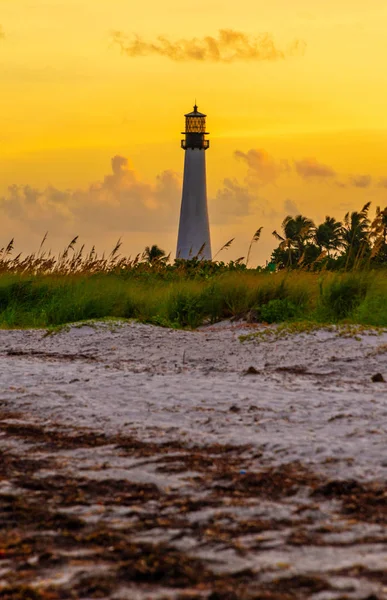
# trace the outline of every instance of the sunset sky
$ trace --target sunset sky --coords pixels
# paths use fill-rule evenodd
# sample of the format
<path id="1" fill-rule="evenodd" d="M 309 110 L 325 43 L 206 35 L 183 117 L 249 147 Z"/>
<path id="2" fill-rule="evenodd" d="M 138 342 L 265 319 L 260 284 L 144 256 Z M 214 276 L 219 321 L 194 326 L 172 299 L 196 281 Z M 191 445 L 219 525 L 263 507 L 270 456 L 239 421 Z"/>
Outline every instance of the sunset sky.
<path id="1" fill-rule="evenodd" d="M 14 237 L 17 251 L 33 251 L 48 230 L 48 246 L 56 251 L 77 234 L 89 246 L 95 244 L 98 250 L 108 250 L 122 236 L 124 253 L 134 254 L 153 242 L 175 254 L 184 155 L 180 147 L 185 112 L 191 111 L 196 97 L 200 111 L 206 112 L 211 145 L 207 155 L 208 198 L 213 251 L 234 236 L 236 241 L 221 258 L 228 259 L 246 255 L 249 240 L 259 225 L 264 227 L 261 241 L 254 250 L 253 263 L 265 262 L 276 242 L 271 234 L 287 214 L 305 214 L 319 222 L 327 213 L 338 218 L 371 200 L 374 207 L 387 204 L 387 36 L 387 0 L 264 0 L 241 0 L 237 3 L 214 0 L 142 0 L 0 0 L 0 209 L 1 213 L 0 247 Z"/>

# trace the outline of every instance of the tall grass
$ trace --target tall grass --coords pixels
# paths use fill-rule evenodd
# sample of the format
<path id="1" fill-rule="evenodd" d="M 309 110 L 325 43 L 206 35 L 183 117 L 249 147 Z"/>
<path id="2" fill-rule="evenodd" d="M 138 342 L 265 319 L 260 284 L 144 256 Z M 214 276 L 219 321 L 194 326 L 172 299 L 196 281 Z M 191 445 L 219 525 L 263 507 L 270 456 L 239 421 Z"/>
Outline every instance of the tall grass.
<path id="1" fill-rule="evenodd" d="M 0 327 L 7 328 L 22 327 L 50 327 L 83 320 L 113 317 L 133 319 L 165 326 L 194 328 L 204 323 L 213 323 L 222 319 L 252 315 L 256 320 L 269 323 L 303 319 L 318 322 L 344 322 L 387 326 L 387 274 L 383 271 L 335 275 L 330 273 L 319 274 L 302 272 L 261 273 L 247 270 L 240 272 L 221 272 L 208 278 L 193 279 L 186 276 L 168 279 L 162 271 L 150 272 L 134 277 L 123 271 L 119 272 L 92 274 L 0 274 Z"/>

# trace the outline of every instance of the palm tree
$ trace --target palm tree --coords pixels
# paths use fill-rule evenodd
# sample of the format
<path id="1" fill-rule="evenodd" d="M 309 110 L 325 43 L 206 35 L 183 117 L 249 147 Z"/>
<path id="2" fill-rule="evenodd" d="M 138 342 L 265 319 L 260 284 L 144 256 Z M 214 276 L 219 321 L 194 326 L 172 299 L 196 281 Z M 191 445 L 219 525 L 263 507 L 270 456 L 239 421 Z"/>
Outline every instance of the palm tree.
<path id="1" fill-rule="evenodd" d="M 371 237 L 377 237 L 381 236 L 385 245 L 387 242 L 387 207 L 382 210 L 378 206 L 376 209 L 376 215 L 374 220 L 371 225 Z"/>
<path id="2" fill-rule="evenodd" d="M 305 246 L 307 242 L 313 235 L 314 224 L 312 220 L 300 215 L 293 217 L 289 215 L 284 220 L 281 225 L 283 232 L 283 236 L 274 231 L 273 234 L 280 243 L 278 250 L 286 252 L 287 256 L 287 262 L 285 266 L 292 266 L 294 261 L 300 261 L 304 253 Z"/>
<path id="3" fill-rule="evenodd" d="M 280 243 L 278 247 L 274 250 L 272 255 L 272 259 L 280 268 L 287 267 L 291 267 L 295 259 L 294 252 L 292 245 L 292 241 L 290 238 L 286 238 L 278 234 L 275 229 L 272 234 Z"/>
<path id="4" fill-rule="evenodd" d="M 385 207 L 383 211 L 380 211 L 380 215 L 383 229 L 383 236 L 384 244 L 386 244 L 387 242 L 387 207 Z"/>
<path id="5" fill-rule="evenodd" d="M 150 263 L 160 260 L 166 256 L 166 255 L 165 251 L 160 248 L 156 245 L 152 245 L 150 248 L 148 245 L 145 249 L 144 254 L 144 258 Z"/>
<path id="6" fill-rule="evenodd" d="M 286 237 L 292 240 L 298 251 L 299 257 L 301 257 L 304 249 L 305 244 L 311 236 L 314 227 L 314 222 L 310 219 L 301 215 L 297 215 L 296 217 L 287 216 L 282 225 Z"/>
<path id="7" fill-rule="evenodd" d="M 376 209 L 376 216 L 371 224 L 369 237 L 372 241 L 372 248 L 370 256 L 370 260 L 375 259 L 379 262 L 385 263 L 387 256 L 387 207 L 382 210 L 378 206 Z"/>
<path id="8" fill-rule="evenodd" d="M 343 227 L 342 223 L 337 221 L 332 217 L 326 216 L 325 221 L 316 228 L 313 234 L 313 241 L 318 247 L 321 253 L 324 249 L 329 257 L 331 251 L 337 250 L 344 245 L 343 236 Z"/>
<path id="9" fill-rule="evenodd" d="M 355 211 L 351 213 L 347 213 L 344 218 L 343 237 L 344 244 L 346 247 L 347 258 L 346 265 L 347 266 L 351 263 L 353 265 L 364 256 L 365 252 L 370 249 L 370 242 L 369 238 L 370 230 L 370 222 L 368 218 L 368 214 L 371 202 L 365 204 L 360 212 Z"/>

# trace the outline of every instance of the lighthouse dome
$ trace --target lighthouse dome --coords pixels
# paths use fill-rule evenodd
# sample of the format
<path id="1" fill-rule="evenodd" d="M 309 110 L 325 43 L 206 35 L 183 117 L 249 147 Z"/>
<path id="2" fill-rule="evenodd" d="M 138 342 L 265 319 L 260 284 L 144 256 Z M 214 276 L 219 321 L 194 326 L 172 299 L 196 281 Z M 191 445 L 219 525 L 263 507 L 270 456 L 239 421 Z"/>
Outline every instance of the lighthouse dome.
<path id="1" fill-rule="evenodd" d="M 198 108 L 196 104 L 195 103 L 194 109 L 193 111 L 184 115 L 186 117 L 204 117 L 204 119 L 207 115 L 200 112 L 196 109 Z"/>

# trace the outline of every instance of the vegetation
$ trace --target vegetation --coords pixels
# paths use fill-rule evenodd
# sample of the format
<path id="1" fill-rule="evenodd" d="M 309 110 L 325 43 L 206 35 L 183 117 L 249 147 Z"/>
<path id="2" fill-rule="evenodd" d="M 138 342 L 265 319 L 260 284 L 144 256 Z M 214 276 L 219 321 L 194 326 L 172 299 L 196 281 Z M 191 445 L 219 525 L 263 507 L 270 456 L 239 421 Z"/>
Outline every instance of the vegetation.
<path id="1" fill-rule="evenodd" d="M 264 272 L 232 270 L 198 277 L 184 271 L 167 276 L 166 269 L 153 273 L 146 270 L 94 274 L 36 275 L 4 274 L 0 276 L 0 327 L 55 327 L 63 324 L 84 320 L 107 318 L 137 319 L 142 322 L 174 327 L 194 328 L 204 323 L 214 323 L 219 320 L 233 317 L 270 323 L 306 320 L 315 323 L 354 323 L 387 327 L 387 277 L 384 271 L 336 274 L 332 273 L 283 272 L 272 274 Z"/>
<path id="2" fill-rule="evenodd" d="M 298 268 L 318 270 L 324 269 L 333 270 L 344 270 L 361 269 L 383 265 L 387 267 L 387 207 L 382 210 L 378 207 L 373 221 L 369 219 L 370 201 L 362 207 L 361 211 L 348 212 L 344 217 L 343 222 L 338 221 L 333 217 L 327 216 L 324 222 L 316 226 L 313 221 L 301 215 L 295 217 L 287 216 L 282 223 L 282 233 L 273 232 L 274 237 L 280 242 L 272 255 L 272 262 L 276 264 L 278 269 L 293 269 Z"/>
<path id="3" fill-rule="evenodd" d="M 13 255 L 13 241 L 0 251 L 0 327 L 54 327 L 77 321 L 106 318 L 134 319 L 165 326 L 194 328 L 202 324 L 233 317 L 268 323 L 290 322 L 363 324 L 369 326 L 387 327 L 387 209 L 377 209 L 375 218 L 370 221 L 368 204 L 359 212 L 347 213 L 342 223 L 329 216 L 318 226 L 305 216 L 288 217 L 283 221 L 281 234 L 273 232 L 280 245 L 273 251 L 272 260 L 266 267 L 248 268 L 252 245 L 260 240 L 262 226 L 256 231 L 250 243 L 246 258 L 228 262 L 200 260 L 196 258 L 171 262 L 165 252 L 155 245 L 146 247 L 145 251 L 133 258 L 120 256 L 120 241 L 108 256 L 99 256 L 94 248 L 86 254 L 83 246 L 78 249 L 76 237 L 60 255 L 54 256 L 44 250 L 44 239 L 38 252 L 25 257 Z M 234 240 L 229 240 L 217 253 L 228 249 Z"/>

